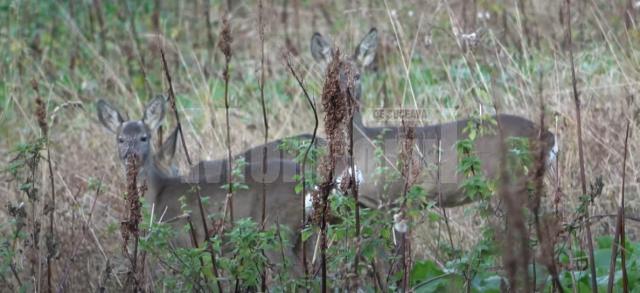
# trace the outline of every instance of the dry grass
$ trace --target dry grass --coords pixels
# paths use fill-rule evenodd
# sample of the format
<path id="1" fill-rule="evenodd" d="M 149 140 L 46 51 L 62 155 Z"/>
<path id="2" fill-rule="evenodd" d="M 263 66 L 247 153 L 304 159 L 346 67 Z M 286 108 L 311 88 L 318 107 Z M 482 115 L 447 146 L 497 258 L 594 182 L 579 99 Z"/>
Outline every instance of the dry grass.
<path id="1" fill-rule="evenodd" d="M 125 260 L 120 257 L 117 230 L 124 207 L 125 173 L 115 155 L 113 136 L 98 126 L 93 102 L 99 97 L 124 106 L 129 114 L 139 113 L 148 95 L 166 91 L 159 49 L 164 48 L 171 71 L 185 135 L 194 161 L 224 157 L 226 149 L 221 55 L 213 58 L 207 45 L 207 26 L 197 6 L 202 1 L 163 4 L 158 35 L 151 28 L 150 14 L 137 7 L 140 49 L 136 51 L 130 26 L 119 23 L 117 13 L 106 11 L 106 51 L 102 54 L 102 33 L 88 22 L 92 5 L 77 7 L 73 17 L 67 4 L 40 4 L 28 1 L 12 3 L 0 16 L 12 24 L 0 30 L 1 58 L 0 77 L 0 163 L 6 167 L 16 144 L 29 141 L 39 134 L 37 121 L 32 117 L 35 93 L 28 84 L 35 78 L 50 115 L 49 133 L 57 200 L 56 221 L 62 259 L 73 255 L 76 261 L 62 264 L 53 279 L 59 280 L 65 271 L 73 272 L 75 280 L 86 280 L 93 288 L 124 280 Z M 535 121 L 539 114 L 537 82 L 538 71 L 542 71 L 547 124 L 556 133 L 560 148 L 558 178 L 551 171 L 547 178 L 547 190 L 562 189 L 559 207 L 563 219 L 569 219 L 578 202 L 580 187 L 570 63 L 565 53 L 562 20 L 554 12 L 560 1 L 527 1 L 526 16 L 508 1 L 500 1 L 494 8 L 478 7 L 492 16 L 487 20 L 476 19 L 473 27 L 469 9 L 463 18 L 461 1 L 446 1 L 425 4 L 421 1 L 388 2 L 348 1 L 337 4 L 302 4 L 298 18 L 306 21 L 299 26 L 285 27 L 278 17 L 266 17 L 265 32 L 266 97 L 271 139 L 313 131 L 313 116 L 297 84 L 288 73 L 281 55 L 287 30 L 300 55 L 293 57 L 313 94 L 318 95 L 322 84 L 322 69 L 312 61 L 307 43 L 314 30 L 333 35 L 333 40 L 343 48 L 351 48 L 372 25 L 382 32 L 376 72 L 366 72 L 363 83 L 364 120 L 367 125 L 381 125 L 370 117 L 373 108 L 421 107 L 429 110 L 424 124 L 461 118 L 478 109 L 491 112 L 493 95 L 501 105 L 501 112 L 521 115 Z M 590 211 L 592 215 L 612 214 L 616 209 L 616 200 L 621 188 L 624 130 L 627 120 L 632 120 L 631 129 L 638 127 L 639 54 L 637 29 L 626 31 L 617 17 L 621 10 L 601 1 L 586 1 L 574 10 L 576 71 L 581 98 L 586 177 L 589 183 L 601 176 L 605 185 L 602 196 L 596 199 Z M 258 86 L 260 62 L 260 43 L 256 23 L 257 3 L 249 2 L 236 6 L 230 19 L 233 39 L 230 84 L 232 142 L 233 154 L 263 142 L 262 120 Z M 640 136 L 632 135 L 628 143 L 626 207 L 628 215 L 640 212 L 638 161 L 634 155 L 640 151 Z M 450 222 L 457 246 L 467 247 L 477 239 L 476 228 L 484 222 L 466 207 L 452 209 Z M 426 223 L 413 232 L 418 244 L 413 251 L 432 250 L 445 237 L 439 224 Z M 0 189 L 4 203 L 24 200 L 7 173 L 0 173 Z M 613 232 L 612 217 L 594 219 L 594 235 Z M 146 92 L 139 68 L 140 55 L 145 56 L 147 78 L 154 93 Z M 625 236 L 632 242 L 640 239 L 638 223 L 629 222 Z M 264 6 L 264 15 L 281 16 L 284 8 L 280 4 Z M 69 69 L 71 42 L 79 44 L 75 69 Z M 477 45 L 464 45 L 462 35 L 478 31 Z M 221 10 L 211 7 L 213 27 L 220 27 Z M 47 169 L 37 175 L 44 193 L 48 185 Z M 103 276 L 108 262 L 119 279 Z M 65 102 L 81 102 L 82 109 L 64 107 Z M 553 198 L 550 194 L 541 201 L 550 210 Z M 9 218 L 6 208 L 0 210 L 0 223 Z M 506 30 L 501 19 L 502 10 L 509 14 Z M 99 193 L 91 186 L 95 180 L 103 181 Z M 529 37 L 521 27 L 524 15 L 527 20 Z M 0 231 L 7 233 L 7 226 L 0 226 Z M 288 17 L 295 17 L 292 6 Z M 519 58 L 524 51 L 530 58 Z M 117 11 L 118 4 L 108 4 Z"/>

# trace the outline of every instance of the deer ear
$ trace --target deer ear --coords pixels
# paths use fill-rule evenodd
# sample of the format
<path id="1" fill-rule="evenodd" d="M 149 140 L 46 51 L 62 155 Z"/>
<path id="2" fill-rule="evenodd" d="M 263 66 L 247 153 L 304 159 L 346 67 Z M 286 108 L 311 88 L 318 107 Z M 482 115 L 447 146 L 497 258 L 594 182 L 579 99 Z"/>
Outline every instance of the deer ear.
<path id="1" fill-rule="evenodd" d="M 378 33 L 376 28 L 372 28 L 366 36 L 365 36 L 357 47 L 354 54 L 354 59 L 363 67 L 369 66 L 374 60 L 378 43 Z"/>
<path id="2" fill-rule="evenodd" d="M 165 108 L 165 102 L 163 96 L 157 96 L 147 104 L 144 113 L 143 121 L 151 130 L 155 130 L 161 123 L 164 116 Z"/>
<path id="3" fill-rule="evenodd" d="M 97 112 L 99 120 L 103 125 L 106 128 L 115 134 L 117 130 L 124 121 L 124 120 L 118 110 L 117 110 L 107 102 L 101 99 L 97 103 Z"/>
<path id="4" fill-rule="evenodd" d="M 322 61 L 329 62 L 332 57 L 332 49 L 330 44 L 319 32 L 315 32 L 311 39 L 310 47 L 311 53 L 313 57 L 316 61 Z"/>
<path id="5" fill-rule="evenodd" d="M 172 132 L 166 139 L 162 144 L 160 148 L 156 154 L 156 158 L 165 163 L 170 163 L 173 158 L 175 154 L 176 150 L 178 134 L 178 129 L 176 126 Z"/>

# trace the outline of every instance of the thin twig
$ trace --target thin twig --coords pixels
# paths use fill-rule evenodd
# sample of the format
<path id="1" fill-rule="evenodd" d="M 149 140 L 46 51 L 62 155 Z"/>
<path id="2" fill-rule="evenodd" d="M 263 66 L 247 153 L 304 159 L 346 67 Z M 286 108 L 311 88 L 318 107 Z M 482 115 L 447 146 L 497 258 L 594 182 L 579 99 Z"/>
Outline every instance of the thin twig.
<path id="1" fill-rule="evenodd" d="M 582 134 L 580 103 L 579 93 L 577 87 L 577 83 L 574 60 L 572 44 L 571 8 L 571 0 L 566 0 L 567 8 L 567 33 L 568 47 L 570 59 L 572 79 L 572 85 L 574 101 L 576 109 L 577 132 L 579 161 L 580 167 L 580 173 L 582 192 L 583 196 L 587 194 L 586 176 L 585 173 Z M 588 252 L 590 271 L 591 288 L 594 293 L 597 293 L 597 277 L 596 273 L 594 252 L 591 229 L 587 222 L 586 228 Z M 585 215 L 586 221 L 589 221 L 589 212 L 588 207 L 585 210 Z M 591 200 L 592 203 L 593 198 Z"/>
<path id="2" fill-rule="evenodd" d="M 165 73 L 169 86 L 169 101 L 175 117 L 177 126 L 176 127 L 181 139 L 182 144 L 188 164 L 192 166 L 193 164 L 188 151 L 183 133 L 179 115 L 177 108 L 175 94 L 173 88 L 171 76 L 167 64 L 164 51 L 161 47 L 161 55 Z M 212 268 L 217 284 L 219 291 L 222 292 L 222 287 L 219 280 L 215 255 L 210 239 L 210 236 L 206 216 L 202 202 L 200 191 L 200 187 L 196 186 L 198 207 L 200 212 L 206 243 L 207 241 L 207 248 L 210 252 L 212 264 Z"/>
<path id="3" fill-rule="evenodd" d="M 190 214 L 186 218 L 188 223 L 192 245 L 195 249 L 198 249 L 199 247 L 198 241 L 196 236 L 196 232 L 193 225 Z M 204 269 L 204 261 L 202 256 L 199 256 L 199 261 L 202 269 L 203 267 Z M 206 284 L 210 283 L 208 282 L 206 274 L 203 273 L 202 275 L 204 279 L 205 284 Z"/>
<path id="4" fill-rule="evenodd" d="M 623 292 L 628 292 L 628 281 L 626 269 L 625 249 L 624 205 L 625 189 L 626 165 L 628 150 L 628 140 L 630 132 L 630 122 L 627 120 L 624 145 L 624 151 L 622 171 L 622 180 L 621 195 L 620 195 L 618 212 L 616 222 L 616 228 L 613 242 L 611 248 L 611 254 L 609 276 L 607 291 L 609 293 L 613 292 L 614 280 L 618 247 L 620 244 L 621 248 L 620 250 L 623 280 Z"/>
<path id="5" fill-rule="evenodd" d="M 319 122 L 318 116 L 315 104 L 304 86 L 302 81 L 293 68 L 289 55 L 286 55 L 285 58 L 288 68 L 302 90 L 313 112 L 315 124 L 311 140 L 309 145 L 306 149 L 304 154 L 301 168 L 302 170 L 302 197 L 301 201 L 302 219 L 301 227 L 304 227 L 306 220 L 306 193 L 306 164 L 309 152 L 315 144 Z M 301 242 L 302 258 L 305 276 L 305 280 L 308 280 L 308 271 L 306 249 L 306 242 L 301 232 L 300 234 Z"/>
<path id="6" fill-rule="evenodd" d="M 176 121 L 177 127 L 185 154 L 187 161 L 189 165 L 193 165 L 193 163 L 189 155 L 189 154 L 184 137 L 181 123 L 179 114 L 177 110 L 176 99 L 171 77 L 168 66 L 166 60 L 164 51 L 161 47 L 160 51 L 166 79 L 169 85 L 169 102 L 174 114 Z"/>
<path id="7" fill-rule="evenodd" d="M 269 132 L 269 128 L 264 94 L 265 76 L 265 70 L 264 61 L 265 57 L 264 52 L 265 43 L 264 36 L 263 9 L 263 1 L 259 0 L 258 7 L 258 25 L 261 49 L 260 90 L 260 99 L 262 110 L 264 129 L 264 143 L 262 149 L 262 209 L 261 227 L 264 229 L 266 224 L 266 210 L 267 190 L 266 186 L 267 162 L 267 147 Z M 261 292 L 267 292 L 266 277 L 266 266 L 262 272 Z M 263 255 L 264 251 L 262 251 Z"/>

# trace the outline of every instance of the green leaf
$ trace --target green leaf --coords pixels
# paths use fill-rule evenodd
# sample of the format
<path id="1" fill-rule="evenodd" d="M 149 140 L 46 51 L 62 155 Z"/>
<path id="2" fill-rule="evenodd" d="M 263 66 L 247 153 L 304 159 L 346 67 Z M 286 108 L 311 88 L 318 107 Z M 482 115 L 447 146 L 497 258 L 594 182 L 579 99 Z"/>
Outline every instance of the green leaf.
<path id="1" fill-rule="evenodd" d="M 424 261 L 417 261 L 414 265 L 411 271 L 410 276 L 411 285 L 413 286 L 428 279 L 439 276 L 445 274 L 438 266 L 434 261 L 426 260 Z"/>

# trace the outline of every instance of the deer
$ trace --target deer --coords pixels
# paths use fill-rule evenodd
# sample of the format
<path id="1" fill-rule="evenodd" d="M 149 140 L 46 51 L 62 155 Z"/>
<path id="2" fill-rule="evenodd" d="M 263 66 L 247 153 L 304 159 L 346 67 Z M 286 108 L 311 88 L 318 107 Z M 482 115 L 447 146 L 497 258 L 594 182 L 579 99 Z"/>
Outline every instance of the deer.
<path id="1" fill-rule="evenodd" d="M 486 119 L 497 123 L 480 123 L 475 119 L 470 118 L 439 124 L 415 127 L 415 153 L 419 153 L 419 159 L 427 169 L 433 166 L 438 166 L 416 183 L 424 188 L 428 197 L 441 207 L 454 207 L 464 205 L 473 201 L 461 188 L 463 176 L 456 172 L 458 161 L 455 146 L 459 140 L 470 138 L 466 130 L 469 125 L 476 125 L 487 129 L 474 140 L 475 153 L 482 163 L 482 171 L 487 178 L 496 179 L 500 174 L 501 160 L 504 155 L 500 150 L 502 145 L 512 138 L 518 137 L 527 139 L 532 145 L 536 144 L 553 160 L 557 151 L 554 134 L 539 127 L 533 122 L 523 117 L 506 114 L 498 114 Z M 379 167 L 373 160 L 376 149 L 374 141 L 381 141 L 384 152 L 383 166 L 397 171 L 398 157 L 401 147 L 400 136 L 402 127 L 369 127 L 365 125 L 358 106 L 353 117 L 353 139 L 355 172 L 351 172 L 344 161 L 340 167 L 351 174 L 356 173 L 360 177 L 359 190 L 359 203 L 370 208 L 376 208 L 396 201 L 402 194 L 403 178 L 392 179 L 387 182 L 378 182 L 374 170 Z M 343 96 L 354 100 L 357 106 L 361 104 L 361 73 L 374 62 L 378 45 L 378 32 L 376 28 L 372 28 L 359 43 L 351 56 L 344 57 L 339 66 L 339 86 Z M 310 51 L 315 61 L 326 66 L 336 52 L 328 39 L 317 31 L 311 36 Z"/>
<path id="2" fill-rule="evenodd" d="M 175 152 L 178 132 L 177 127 L 155 153 L 152 144 L 152 135 L 161 123 L 165 114 L 164 98 L 156 97 L 146 105 L 142 120 L 126 120 L 117 109 L 104 100 L 97 101 L 97 112 L 99 120 L 104 127 L 115 136 L 118 157 L 125 167 L 128 163 L 130 155 L 135 157 L 138 168 L 138 182 L 144 182 L 147 187 L 144 197 L 147 202 L 153 206 L 154 218 L 171 219 L 169 224 L 175 227 L 182 227 L 186 224 L 181 207 L 182 200 L 188 210 L 193 211 L 193 223 L 197 239 L 201 243 L 205 240 L 204 229 L 201 217 L 206 217 L 211 213 L 222 212 L 223 218 L 227 200 L 232 200 L 233 210 L 225 213 L 232 212 L 236 220 L 242 218 L 249 218 L 258 223 L 261 223 L 263 183 L 266 190 L 266 226 L 282 225 L 288 228 L 292 240 L 298 239 L 302 221 L 300 213 L 300 197 L 294 190 L 296 182 L 293 176 L 301 171 L 294 161 L 274 159 L 267 161 L 267 175 L 263 176 L 261 163 L 247 163 L 243 171 L 245 188 L 234 190 L 233 196 L 228 198 L 226 187 L 227 169 L 225 160 L 209 161 L 208 164 L 217 167 L 210 169 L 209 180 L 203 181 L 198 177 L 173 175 L 168 171 Z M 293 272 L 298 273 L 302 271 L 298 262 L 295 246 L 285 250 L 286 258 L 293 260 Z M 209 197 L 209 204 L 206 208 L 206 215 L 200 215 L 198 202 L 198 196 Z M 191 245 L 189 235 L 181 235 L 173 241 L 177 246 L 186 247 Z M 273 251 L 266 254 L 272 262 L 282 262 L 282 253 Z"/>
<path id="3" fill-rule="evenodd" d="M 249 164 L 262 164 L 263 160 L 263 147 L 267 149 L 266 157 L 268 161 L 276 160 L 277 161 L 295 161 L 299 154 L 294 151 L 286 150 L 282 148 L 283 143 L 288 140 L 305 141 L 310 141 L 314 139 L 314 145 L 318 147 L 326 145 L 326 141 L 322 138 L 318 136 L 315 137 L 311 134 L 304 133 L 270 141 L 265 144 L 258 145 L 244 151 L 234 156 L 234 160 L 242 160 Z M 205 161 L 202 161 L 190 168 L 186 176 L 193 179 L 198 177 L 204 180 L 217 180 L 216 178 L 218 170 L 222 167 L 213 160 L 209 160 Z M 297 162 L 300 164 L 303 162 Z"/>

